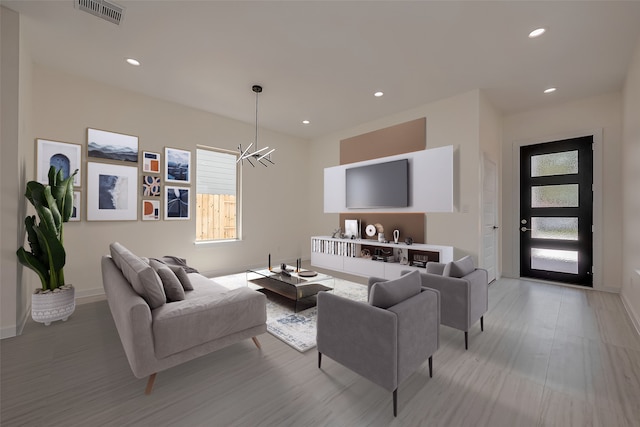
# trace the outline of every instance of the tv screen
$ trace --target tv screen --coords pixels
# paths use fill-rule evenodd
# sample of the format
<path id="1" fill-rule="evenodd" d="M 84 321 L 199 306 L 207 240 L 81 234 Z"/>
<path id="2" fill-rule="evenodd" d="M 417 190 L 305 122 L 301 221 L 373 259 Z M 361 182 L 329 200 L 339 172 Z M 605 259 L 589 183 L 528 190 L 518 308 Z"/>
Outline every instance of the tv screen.
<path id="1" fill-rule="evenodd" d="M 408 159 L 400 160 L 368 165 L 346 169 L 346 207 L 351 209 L 366 208 L 380 208 L 403 207 L 409 206 L 409 180 Z"/>

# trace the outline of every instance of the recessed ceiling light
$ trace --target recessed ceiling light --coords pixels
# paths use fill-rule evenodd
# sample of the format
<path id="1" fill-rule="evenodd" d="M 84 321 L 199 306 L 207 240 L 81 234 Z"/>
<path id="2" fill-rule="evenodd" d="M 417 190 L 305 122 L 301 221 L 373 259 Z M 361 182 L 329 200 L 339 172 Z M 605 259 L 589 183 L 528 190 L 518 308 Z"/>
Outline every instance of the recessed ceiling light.
<path id="1" fill-rule="evenodd" d="M 305 124 L 310 124 L 310 121 L 308 120 L 303 120 L 302 123 Z"/>
<path id="2" fill-rule="evenodd" d="M 381 97 L 385 94 L 381 91 L 378 91 L 374 93 L 374 96 L 377 97 Z"/>
<path id="3" fill-rule="evenodd" d="M 130 64 L 130 65 L 139 66 L 141 65 L 139 61 L 133 58 L 128 58 L 127 57 L 126 62 Z"/>
<path id="4" fill-rule="evenodd" d="M 528 36 L 530 38 L 535 38 L 540 36 L 546 32 L 546 29 L 544 28 L 539 28 L 530 32 Z"/>
<path id="5" fill-rule="evenodd" d="M 555 92 L 558 89 L 554 87 L 550 87 L 550 88 L 545 89 L 544 92 L 546 94 Z"/>

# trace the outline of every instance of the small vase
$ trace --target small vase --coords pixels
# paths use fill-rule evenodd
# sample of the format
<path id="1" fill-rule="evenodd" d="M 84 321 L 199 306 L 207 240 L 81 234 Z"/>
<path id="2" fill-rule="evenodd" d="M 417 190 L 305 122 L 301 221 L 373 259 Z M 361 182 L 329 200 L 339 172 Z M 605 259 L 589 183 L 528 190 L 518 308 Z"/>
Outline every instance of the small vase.
<path id="1" fill-rule="evenodd" d="M 59 320 L 66 321 L 71 314 L 75 311 L 75 288 L 71 285 L 67 285 L 54 291 L 41 292 L 32 294 L 32 317 L 34 321 L 45 324 L 47 327 L 53 321 Z"/>

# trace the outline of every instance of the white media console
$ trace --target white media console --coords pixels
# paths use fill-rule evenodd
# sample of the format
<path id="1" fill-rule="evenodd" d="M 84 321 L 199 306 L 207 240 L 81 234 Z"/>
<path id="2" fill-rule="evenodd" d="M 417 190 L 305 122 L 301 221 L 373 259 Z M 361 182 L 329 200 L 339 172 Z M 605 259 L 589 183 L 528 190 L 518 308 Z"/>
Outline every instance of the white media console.
<path id="1" fill-rule="evenodd" d="M 342 239 L 325 236 L 313 236 L 311 240 L 311 265 L 323 268 L 366 277 L 372 276 L 390 279 L 398 278 L 403 270 L 417 269 L 423 271 L 424 267 L 411 264 L 423 265 L 427 261 L 434 261 L 444 263 L 453 261 L 453 247 L 426 244 L 382 243 L 376 240 L 362 239 Z M 401 261 L 409 263 L 404 265 Z"/>

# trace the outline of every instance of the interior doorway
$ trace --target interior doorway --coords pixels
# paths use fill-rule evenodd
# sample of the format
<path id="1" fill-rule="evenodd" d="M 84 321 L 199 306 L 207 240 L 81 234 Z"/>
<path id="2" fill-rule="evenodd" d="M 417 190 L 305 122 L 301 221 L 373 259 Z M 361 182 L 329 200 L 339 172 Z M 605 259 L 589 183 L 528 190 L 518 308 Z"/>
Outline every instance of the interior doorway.
<path id="1" fill-rule="evenodd" d="M 482 185 L 483 185 L 482 198 L 482 254 L 483 268 L 487 269 L 489 284 L 497 278 L 498 242 L 498 181 L 497 168 L 496 164 L 483 154 Z"/>
<path id="2" fill-rule="evenodd" d="M 520 147 L 520 276 L 549 280 L 592 287 L 593 284 L 593 136 L 588 136 Z"/>

